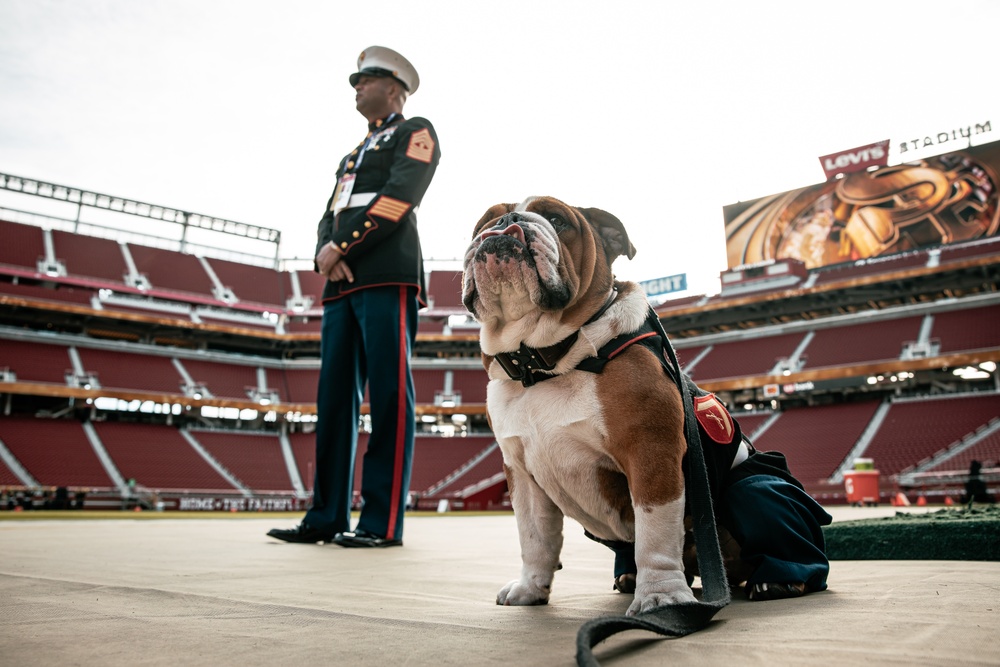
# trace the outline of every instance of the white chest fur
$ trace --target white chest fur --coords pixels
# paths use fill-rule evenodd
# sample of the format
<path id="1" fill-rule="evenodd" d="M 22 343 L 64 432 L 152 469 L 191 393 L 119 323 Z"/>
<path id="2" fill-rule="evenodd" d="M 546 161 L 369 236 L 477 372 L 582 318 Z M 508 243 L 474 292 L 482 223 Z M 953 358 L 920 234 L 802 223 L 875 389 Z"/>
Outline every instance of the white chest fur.
<path id="1" fill-rule="evenodd" d="M 566 515 L 578 521 L 593 534 L 610 539 L 633 540 L 634 526 L 623 524 L 619 512 L 613 509 L 598 490 L 598 467 L 617 467 L 606 452 L 607 433 L 604 409 L 597 397 L 596 383 L 598 375 L 576 371 L 526 388 L 514 381 L 495 379 L 489 382 L 487 400 L 493 429 L 502 450 L 505 463 L 515 476 L 516 482 L 536 485 Z"/>

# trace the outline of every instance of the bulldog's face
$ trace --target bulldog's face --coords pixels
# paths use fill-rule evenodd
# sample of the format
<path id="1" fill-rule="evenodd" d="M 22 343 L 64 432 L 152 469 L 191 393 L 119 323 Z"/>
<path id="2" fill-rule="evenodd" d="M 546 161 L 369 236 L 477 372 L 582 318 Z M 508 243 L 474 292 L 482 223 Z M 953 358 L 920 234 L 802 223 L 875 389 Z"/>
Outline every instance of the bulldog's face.
<path id="1" fill-rule="evenodd" d="M 504 350 L 507 345 L 520 342 L 539 347 L 554 344 L 579 327 L 602 306 L 610 293 L 613 283 L 611 264 L 617 256 L 624 254 L 631 259 L 636 253 L 622 224 L 616 217 L 598 209 L 575 208 L 551 197 L 532 197 L 519 204 L 502 204 L 491 207 L 477 224 L 464 261 L 463 300 L 465 306 L 483 326 L 483 351 L 489 354 Z"/>

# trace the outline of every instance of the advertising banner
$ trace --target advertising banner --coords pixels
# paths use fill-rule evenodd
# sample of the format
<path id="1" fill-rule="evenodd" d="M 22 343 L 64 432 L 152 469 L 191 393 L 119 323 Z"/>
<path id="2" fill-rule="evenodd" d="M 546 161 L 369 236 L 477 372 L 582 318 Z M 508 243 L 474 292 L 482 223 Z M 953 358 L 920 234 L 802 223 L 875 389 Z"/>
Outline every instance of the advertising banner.
<path id="1" fill-rule="evenodd" d="M 651 297 L 664 294 L 687 290 L 686 273 L 639 282 L 646 295 Z"/>
<path id="2" fill-rule="evenodd" d="M 968 241 L 998 234 L 998 188 L 1000 184 L 1000 142 L 993 142 L 898 165 L 848 173 L 843 178 L 724 207 L 728 268 L 772 260 L 799 259 L 808 269 L 909 251 L 918 248 Z"/>

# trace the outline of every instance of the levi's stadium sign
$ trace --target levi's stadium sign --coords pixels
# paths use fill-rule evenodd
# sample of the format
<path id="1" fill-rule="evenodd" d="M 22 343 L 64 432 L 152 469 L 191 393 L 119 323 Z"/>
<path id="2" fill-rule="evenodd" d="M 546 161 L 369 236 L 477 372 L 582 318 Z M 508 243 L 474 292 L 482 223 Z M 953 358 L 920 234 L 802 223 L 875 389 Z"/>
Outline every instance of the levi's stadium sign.
<path id="1" fill-rule="evenodd" d="M 889 140 L 884 140 L 875 143 L 828 155 L 819 158 L 827 179 L 831 179 L 840 174 L 849 173 L 866 170 L 873 166 L 887 166 L 889 154 Z"/>

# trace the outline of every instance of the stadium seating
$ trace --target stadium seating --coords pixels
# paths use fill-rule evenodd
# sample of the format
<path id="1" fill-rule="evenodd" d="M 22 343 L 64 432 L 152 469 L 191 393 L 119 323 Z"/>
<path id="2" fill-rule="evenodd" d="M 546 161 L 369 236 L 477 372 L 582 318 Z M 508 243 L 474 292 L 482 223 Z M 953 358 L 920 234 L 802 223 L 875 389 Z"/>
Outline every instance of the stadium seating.
<path id="1" fill-rule="evenodd" d="M 321 330 L 321 318 L 317 316 L 309 318 L 297 317 L 289 318 L 285 323 L 285 332 L 291 334 L 319 334 Z"/>
<path id="2" fill-rule="evenodd" d="M 195 451 L 176 428 L 139 423 L 95 422 L 95 430 L 124 479 L 135 479 L 138 486 L 158 490 L 188 491 L 195 490 L 213 490 L 236 492 L 235 488 Z"/>
<path id="3" fill-rule="evenodd" d="M 964 472 L 968 471 L 972 460 L 980 461 L 986 467 L 1000 467 L 1000 432 L 995 432 L 980 441 L 956 454 L 945 459 L 940 463 L 930 468 L 929 472 L 951 471 Z"/>
<path id="4" fill-rule="evenodd" d="M 439 499 L 446 499 L 458 497 L 462 491 L 472 485 L 492 478 L 502 471 L 503 457 L 499 447 L 494 447 L 486 456 L 450 480 L 441 480 L 447 482 L 427 498 L 433 502 Z"/>
<path id="5" fill-rule="evenodd" d="M 453 270 L 449 271 L 439 270 L 431 273 L 427 288 L 429 296 L 428 303 L 433 310 L 448 309 L 453 309 L 462 313 L 467 312 L 462 302 L 462 271 Z"/>
<path id="6" fill-rule="evenodd" d="M 27 417 L 3 417 L 0 421 L 0 439 L 15 458 L 41 486 L 92 487 L 113 488 L 114 484 L 101 464 L 80 423 L 74 420 L 38 419 Z M 19 484 L 19 480 L 8 483 Z"/>
<path id="7" fill-rule="evenodd" d="M 42 231 L 39 227 L 4 221 L 0 221 L 0 238 L 4 239 L 0 246 L 0 265 L 9 265 L 23 269 L 27 269 L 33 272 L 37 271 L 37 262 L 45 257 L 45 252 Z"/>
<path id="8" fill-rule="evenodd" d="M 442 334 L 447 321 L 443 318 L 437 319 L 429 319 L 421 317 L 418 323 L 418 334 Z"/>
<path id="9" fill-rule="evenodd" d="M 452 372 L 453 382 L 453 391 L 461 396 L 462 404 L 477 404 L 486 402 L 486 394 L 489 378 L 484 369 L 456 369 Z"/>
<path id="10" fill-rule="evenodd" d="M 791 356 L 803 338 L 804 333 L 792 333 L 714 344 L 712 350 L 692 368 L 688 368 L 689 375 L 698 382 L 728 378 L 769 374 L 779 360 Z"/>
<path id="11" fill-rule="evenodd" d="M 315 271 L 311 270 L 299 270 L 294 272 L 298 281 L 300 286 L 301 294 L 314 299 L 314 304 L 318 304 L 321 298 L 326 282 L 326 278 Z M 291 295 L 291 289 L 289 286 L 289 292 Z"/>
<path id="12" fill-rule="evenodd" d="M 410 489 L 421 494 L 441 482 L 449 475 L 474 458 L 494 442 L 491 437 L 445 438 L 426 436 L 418 436 L 415 440 L 415 446 L 411 478 Z"/>
<path id="13" fill-rule="evenodd" d="M 128 247 L 139 273 L 147 277 L 153 289 L 159 292 L 173 292 L 195 294 L 215 299 L 212 281 L 196 257 L 191 255 L 130 243 Z"/>
<path id="14" fill-rule="evenodd" d="M 257 373 L 256 367 L 219 362 L 188 359 L 182 359 L 182 364 L 196 384 L 205 386 L 212 395 L 216 397 L 246 400 L 250 399 L 250 392 L 258 388 Z"/>
<path id="15" fill-rule="evenodd" d="M 881 321 L 818 329 L 804 352 L 805 367 L 810 369 L 900 358 L 904 342 L 914 342 L 919 334 L 923 316 L 913 316 Z"/>
<path id="16" fill-rule="evenodd" d="M 675 351 L 678 361 L 681 365 L 682 369 L 686 369 L 689 364 L 698 358 L 698 357 L 707 346 L 705 345 L 698 345 L 687 347 L 677 347 L 675 342 Z"/>
<path id="17" fill-rule="evenodd" d="M 753 440 L 758 429 L 769 419 L 774 415 L 770 414 L 747 414 L 733 413 L 733 417 L 738 421 L 742 432 L 745 436 Z"/>
<path id="18" fill-rule="evenodd" d="M 288 434 L 288 437 L 302 483 L 307 492 L 311 492 L 314 486 L 315 468 L 315 433 L 296 432 Z M 362 456 L 367 441 L 359 440 L 358 456 Z M 357 482 L 354 487 L 359 488 Z"/>
<path id="19" fill-rule="evenodd" d="M 34 301 L 49 301 L 57 303 L 84 306 L 89 308 L 96 293 L 93 289 L 85 287 L 75 287 L 60 283 L 41 284 L 33 281 L 29 282 L 23 280 L 17 284 L 5 281 L 0 281 L 0 297 L 7 295 L 14 297 L 19 297 Z"/>
<path id="20" fill-rule="evenodd" d="M 52 236 L 56 259 L 63 261 L 69 275 L 76 277 L 84 277 L 98 280 L 109 285 L 123 285 L 128 269 L 120 245 L 112 240 L 57 230 L 52 230 Z"/>
<path id="21" fill-rule="evenodd" d="M 21 486 L 22 484 L 21 480 L 17 477 L 3 461 L 0 461 L 0 487 L 17 486 Z M 0 436 L 0 440 L 2 440 L 2 436 Z"/>
<path id="22" fill-rule="evenodd" d="M 66 375 L 73 373 L 72 363 L 66 346 L 58 344 L 50 344 L 16 340 L 0 340 L 0 369 L 7 367 L 16 374 L 18 381 L 48 383 L 66 385 Z"/>
<path id="23" fill-rule="evenodd" d="M 757 448 L 764 451 L 777 450 L 785 454 L 790 470 L 806 487 L 830 477 L 837 471 L 871 420 L 878 405 L 879 401 L 866 401 L 857 403 L 847 403 L 791 409 L 782 412 L 776 421 L 758 438 L 754 441 Z"/>
<path id="24" fill-rule="evenodd" d="M 191 435 L 224 467 L 247 487 L 257 492 L 291 492 L 293 488 L 277 435 L 273 434 L 244 433 L 236 432 L 191 431 Z"/>
<path id="25" fill-rule="evenodd" d="M 874 460 L 875 466 L 884 475 L 892 475 L 901 472 L 974 431 L 1000 414 L 1000 394 L 988 394 L 979 396 L 945 397 L 894 403 L 877 433 L 863 455 Z"/>
<path id="26" fill-rule="evenodd" d="M 944 354 L 961 351 L 968 351 L 1000 347 L 1000 305 L 993 305 L 961 310 L 946 311 L 935 315 L 931 336 L 940 343 L 940 352 Z"/>
<path id="27" fill-rule="evenodd" d="M 122 351 L 79 347 L 77 351 L 86 372 L 95 375 L 102 388 L 111 388 L 182 395 L 183 379 L 168 357 Z"/>
<path id="28" fill-rule="evenodd" d="M 444 387 L 444 381 L 445 371 L 433 369 L 412 369 L 412 374 L 416 397 L 417 404 L 435 404 L 435 395 L 442 391 Z"/>
<path id="29" fill-rule="evenodd" d="M 284 287 L 281 274 L 272 269 L 212 258 L 206 259 L 222 284 L 230 289 L 241 302 L 251 302 L 268 305 L 274 308 L 283 310 L 290 294 Z"/>
<path id="30" fill-rule="evenodd" d="M 421 494 L 442 481 L 495 442 L 491 437 L 459 437 L 445 438 L 434 436 L 417 435 L 411 474 L 410 490 Z M 292 433 L 289 438 L 303 484 L 310 491 L 313 485 L 315 453 L 315 433 Z M 354 492 L 360 493 L 363 461 L 367 448 L 369 434 L 360 432 L 354 475 Z M 499 471 L 499 461 L 496 467 L 487 470 L 487 477 Z"/>
<path id="31" fill-rule="evenodd" d="M 302 403 L 306 404 L 315 402 L 319 376 L 319 368 L 286 368 L 281 375 L 281 381 L 274 383 L 283 401 L 293 403 Z"/>

